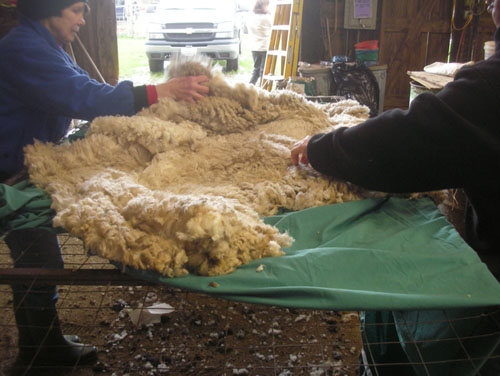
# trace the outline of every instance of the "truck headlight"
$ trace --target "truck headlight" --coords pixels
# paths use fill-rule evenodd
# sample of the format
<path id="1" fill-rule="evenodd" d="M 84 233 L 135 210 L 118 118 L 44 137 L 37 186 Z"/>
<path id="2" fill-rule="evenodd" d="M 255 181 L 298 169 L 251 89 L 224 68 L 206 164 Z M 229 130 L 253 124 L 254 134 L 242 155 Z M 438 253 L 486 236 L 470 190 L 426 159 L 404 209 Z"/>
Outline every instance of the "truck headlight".
<path id="1" fill-rule="evenodd" d="M 215 36 L 215 38 L 233 38 L 234 32 L 234 23 L 232 22 L 222 22 L 224 23 L 219 23 L 217 26 L 217 30 L 218 30 Z"/>
<path id="2" fill-rule="evenodd" d="M 164 36 L 162 31 L 162 27 L 161 23 L 149 23 L 148 26 L 148 39 L 164 39 Z"/>
<path id="3" fill-rule="evenodd" d="M 164 37 L 163 33 L 157 32 L 149 32 L 148 35 L 148 39 L 152 40 L 155 39 L 164 39 Z"/>

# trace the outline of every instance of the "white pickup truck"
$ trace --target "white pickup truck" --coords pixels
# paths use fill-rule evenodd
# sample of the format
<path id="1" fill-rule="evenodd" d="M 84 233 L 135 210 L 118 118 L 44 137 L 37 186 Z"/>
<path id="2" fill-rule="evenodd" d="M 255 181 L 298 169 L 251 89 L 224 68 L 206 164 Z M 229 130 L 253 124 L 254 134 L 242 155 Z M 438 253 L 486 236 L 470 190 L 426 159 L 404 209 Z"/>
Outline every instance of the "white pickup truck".
<path id="1" fill-rule="evenodd" d="M 241 43 L 240 34 L 243 28 L 241 14 L 248 10 L 236 0 L 161 0 L 155 13 L 150 20 L 148 27 L 148 34 L 145 46 L 151 72 L 163 71 L 164 60 L 170 60 L 174 55 L 178 54 L 190 56 L 200 54 L 205 55 L 214 60 L 227 60 L 226 70 L 231 71 L 238 70 L 239 64 L 239 56 L 241 52 Z"/>

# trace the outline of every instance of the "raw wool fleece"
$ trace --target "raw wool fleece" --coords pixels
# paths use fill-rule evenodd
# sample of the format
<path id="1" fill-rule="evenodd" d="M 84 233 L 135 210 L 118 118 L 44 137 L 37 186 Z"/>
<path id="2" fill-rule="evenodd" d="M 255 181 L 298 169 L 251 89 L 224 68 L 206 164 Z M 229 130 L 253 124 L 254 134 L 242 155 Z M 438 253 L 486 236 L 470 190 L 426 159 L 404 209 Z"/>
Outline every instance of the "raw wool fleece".
<path id="1" fill-rule="evenodd" d="M 363 192 L 347 184 L 326 178 L 307 168 L 295 168 L 290 161 L 290 146 L 307 135 L 330 130 L 339 125 L 354 125 L 368 118 L 368 109 L 352 100 L 325 105 L 314 104 L 291 92 L 268 92 L 243 84 L 231 86 L 201 63 L 178 65 L 176 75 L 209 74 L 210 95 L 195 105 L 165 99 L 132 117 L 102 117 L 94 120 L 85 139 L 60 145 L 36 143 L 24 149 L 31 181 L 51 195 L 56 214 L 53 223 L 83 240 L 86 248 L 102 256 L 136 268 L 154 270 L 170 277 L 177 277 L 191 272 L 210 276 L 229 273 L 239 266 L 255 259 L 283 255 L 282 248 L 289 247 L 294 240 L 287 234 L 282 234 L 274 227 L 264 224 L 260 217 L 275 214 L 280 207 L 297 210 L 320 205 L 356 200 L 364 197 Z"/>

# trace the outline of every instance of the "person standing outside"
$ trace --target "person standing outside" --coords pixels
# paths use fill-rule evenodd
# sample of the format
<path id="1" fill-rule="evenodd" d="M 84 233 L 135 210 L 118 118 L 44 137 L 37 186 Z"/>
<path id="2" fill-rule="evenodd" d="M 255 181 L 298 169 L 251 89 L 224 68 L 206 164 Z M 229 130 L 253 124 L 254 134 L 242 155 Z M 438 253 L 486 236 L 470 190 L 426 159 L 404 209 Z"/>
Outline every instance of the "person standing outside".
<path id="1" fill-rule="evenodd" d="M 266 53 L 269 46 L 269 40 L 272 24 L 272 15 L 269 9 L 269 0 L 257 0 L 252 11 L 249 16 L 248 23 L 249 41 L 252 53 L 254 64 L 254 66 L 250 82 L 251 84 L 256 85 L 262 77 L 263 75 L 265 65 Z"/>
<path id="2" fill-rule="evenodd" d="M 20 24 L 0 40 L 0 166 L 0 182 L 12 181 L 14 177 L 22 175 L 24 164 L 23 148 L 37 140 L 43 142 L 58 142 L 67 133 L 72 118 L 90 121 L 99 116 L 113 115 L 132 116 L 145 107 L 157 102 L 158 98 L 167 97 L 194 103 L 208 94 L 209 88 L 203 84 L 209 80 L 206 76 L 197 76 L 174 78 L 163 84 L 134 87 L 131 81 L 123 81 L 114 86 L 97 82 L 75 63 L 62 47 L 74 40 L 81 27 L 85 25 L 85 16 L 89 9 L 87 1 L 63 0 L 18 0 L 16 8 Z M 19 333 L 19 351 L 15 366 L 56 366 L 88 363 L 96 360 L 97 350 L 94 346 L 81 344 L 76 336 L 63 336 L 55 304 L 58 298 L 56 286 L 48 285 L 28 287 L 22 284 L 12 285 L 15 317 Z M 57 234 L 41 229 L 11 231 L 5 238 L 16 268 L 64 268 Z"/>

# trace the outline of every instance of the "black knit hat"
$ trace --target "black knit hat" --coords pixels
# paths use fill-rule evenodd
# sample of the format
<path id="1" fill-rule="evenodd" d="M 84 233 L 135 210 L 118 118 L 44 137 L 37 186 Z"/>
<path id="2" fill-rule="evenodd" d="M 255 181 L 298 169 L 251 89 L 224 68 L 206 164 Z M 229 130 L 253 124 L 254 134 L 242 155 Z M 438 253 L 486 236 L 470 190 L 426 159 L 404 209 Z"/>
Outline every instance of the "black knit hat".
<path id="1" fill-rule="evenodd" d="M 34 20 L 39 20 L 50 17 L 55 16 L 60 16 L 62 10 L 78 2 L 83 2 L 87 4 L 88 0 L 17 0 L 17 11 L 21 14 L 25 16 Z"/>

